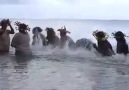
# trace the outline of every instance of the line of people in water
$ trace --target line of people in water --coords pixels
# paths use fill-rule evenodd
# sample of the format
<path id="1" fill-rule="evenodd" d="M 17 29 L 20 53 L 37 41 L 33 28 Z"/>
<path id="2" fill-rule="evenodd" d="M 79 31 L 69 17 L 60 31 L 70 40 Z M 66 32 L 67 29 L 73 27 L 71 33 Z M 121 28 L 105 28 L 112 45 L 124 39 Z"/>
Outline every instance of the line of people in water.
<path id="1" fill-rule="evenodd" d="M 82 38 L 78 40 L 75 43 L 72 39 L 72 38 L 67 35 L 67 34 L 71 32 L 67 31 L 66 27 L 61 27 L 63 28 L 56 30 L 60 32 L 60 38 L 57 36 L 53 28 L 50 28 L 48 27 L 45 29 L 47 33 L 47 34 L 46 38 L 41 32 L 44 31 L 39 27 L 34 27 L 32 30 L 33 35 L 32 40 L 33 38 L 32 45 L 35 45 L 41 41 L 38 40 L 41 40 L 43 46 L 51 46 L 51 48 L 55 48 L 58 47 L 62 49 L 63 48 L 67 45 L 68 45 L 69 49 L 74 50 L 80 48 L 91 51 L 93 49 L 94 49 L 103 56 L 110 56 L 115 55 L 115 53 L 112 47 L 112 46 L 108 40 L 109 37 L 107 33 L 102 31 L 99 31 L 97 30 L 93 32 L 93 36 L 95 37 L 97 41 L 97 45 L 90 40 L 86 38 Z M 11 21 L 10 23 L 9 19 L 5 19 L 0 22 L 1 29 L 0 27 L 0 53 L 5 54 L 5 53 L 9 53 L 10 45 L 10 34 L 15 34 L 13 38 L 12 39 L 11 43 L 11 47 L 15 48 L 15 55 L 28 55 L 26 56 L 32 55 L 32 53 L 30 45 L 30 37 L 28 31 L 29 33 L 30 29 L 29 26 L 24 23 L 16 22 L 15 21 L 15 25 L 19 28 L 16 29 L 20 32 L 16 33 L 15 32 L 12 26 L 11 25 Z M 128 49 L 128 45 L 125 38 L 127 36 L 122 33 L 124 32 L 118 31 L 114 33 L 112 33 L 112 34 L 114 38 L 115 38 L 117 42 L 116 53 L 121 54 L 127 55 L 129 51 Z M 10 28 L 10 30 L 7 29 L 8 25 Z"/>

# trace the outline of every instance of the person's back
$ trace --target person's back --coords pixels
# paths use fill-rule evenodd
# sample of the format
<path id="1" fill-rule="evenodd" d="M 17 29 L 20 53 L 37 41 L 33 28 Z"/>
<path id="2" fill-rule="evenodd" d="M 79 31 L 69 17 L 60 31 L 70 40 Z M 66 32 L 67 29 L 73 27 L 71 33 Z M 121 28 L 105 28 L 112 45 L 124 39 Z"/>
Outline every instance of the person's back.
<path id="1" fill-rule="evenodd" d="M 25 54 L 29 53 L 27 54 L 31 53 L 30 44 L 29 45 L 30 39 L 28 32 L 27 34 L 19 33 L 21 32 L 17 33 L 16 33 L 13 38 L 12 41 L 11 45 L 17 47 L 15 48 L 16 50 L 16 54 L 21 53 L 25 53 L 23 54 L 27 53 Z"/>
<path id="2" fill-rule="evenodd" d="M 6 30 L 5 33 L 4 31 L 2 35 L 0 35 L 0 52 L 9 52 L 10 42 L 10 37 L 8 32 Z M 0 28 L 0 30 L 1 30 L 1 29 Z"/>
<path id="3" fill-rule="evenodd" d="M 115 33 L 114 32 L 114 37 L 118 43 L 121 42 L 122 43 L 126 43 L 125 36 L 123 33 L 124 32 L 118 31 Z"/>
<path id="4" fill-rule="evenodd" d="M 88 50 L 92 50 L 91 49 L 93 45 L 92 41 L 88 40 L 90 39 L 83 38 L 76 41 L 76 47 L 79 48 L 83 48 Z"/>
<path id="5" fill-rule="evenodd" d="M 75 43 L 72 38 L 66 35 L 66 36 L 61 37 L 60 39 L 60 43 L 61 47 L 63 47 L 67 44 L 70 49 L 74 48 L 73 49 L 75 48 Z"/>
<path id="6" fill-rule="evenodd" d="M 15 48 L 15 54 L 17 55 L 21 55 L 19 56 L 24 55 L 25 56 L 32 55 L 31 49 L 30 46 L 30 42 L 29 44 L 30 40 L 30 37 L 27 31 L 28 30 L 28 26 L 25 24 L 21 24 L 20 22 L 20 25 L 18 21 L 18 24 L 16 23 L 19 29 L 19 33 L 16 33 L 13 38 L 11 44 L 11 46 Z"/>
<path id="7" fill-rule="evenodd" d="M 37 34 L 39 35 L 33 35 L 33 38 L 32 45 L 36 45 L 37 44 L 42 43 L 43 47 L 44 46 L 45 36 L 41 33 Z"/>
<path id="8" fill-rule="evenodd" d="M 68 35 L 66 34 L 71 32 L 67 31 L 65 25 L 63 30 L 63 28 L 56 30 L 60 32 L 60 46 L 59 44 L 60 48 L 64 48 L 65 45 L 68 44 L 68 47 L 71 49 L 75 49 L 75 43 L 72 39 L 71 37 L 67 36 Z"/>
<path id="9" fill-rule="evenodd" d="M 40 32 L 44 31 L 39 27 L 34 27 L 32 30 L 33 36 L 32 40 L 33 38 L 32 45 L 36 45 L 37 43 L 37 45 L 42 44 L 44 47 L 45 43 L 45 36 Z"/>
<path id="10" fill-rule="evenodd" d="M 56 48 L 54 47 L 58 46 L 59 42 L 59 39 L 55 32 L 53 28 L 47 28 L 49 27 L 46 28 L 47 34 L 46 38 L 47 42 L 46 40 L 48 46 L 52 46 L 52 48 Z"/>
<path id="11" fill-rule="evenodd" d="M 112 33 L 117 42 L 117 46 L 116 51 L 118 54 L 122 54 L 122 53 L 126 55 L 129 53 L 128 45 L 126 41 L 124 33 L 120 31 L 116 31 L 118 32 Z"/>
<path id="12" fill-rule="evenodd" d="M 9 20 L 5 20 L 5 19 L 1 21 L 0 24 L 1 27 L 0 32 L 0 51 L 1 55 L 3 53 L 8 53 L 10 48 L 10 38 L 9 34 L 14 34 L 15 33 L 13 28 L 12 27 Z M 8 30 L 7 27 L 9 26 L 11 30 Z"/>
<path id="13" fill-rule="evenodd" d="M 97 39 L 98 45 L 98 51 L 104 56 L 110 56 L 115 54 L 112 48 L 112 46 L 108 40 L 108 37 L 110 36 L 106 35 L 108 34 L 102 31 L 95 31 L 94 33 L 93 31 L 93 36 Z"/>

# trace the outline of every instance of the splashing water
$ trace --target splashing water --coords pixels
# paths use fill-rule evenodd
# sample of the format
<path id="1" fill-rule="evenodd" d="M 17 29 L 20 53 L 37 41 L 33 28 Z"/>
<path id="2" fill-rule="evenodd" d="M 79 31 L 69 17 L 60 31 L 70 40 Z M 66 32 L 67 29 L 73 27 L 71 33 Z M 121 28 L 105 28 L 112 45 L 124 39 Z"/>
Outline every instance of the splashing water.
<path id="1" fill-rule="evenodd" d="M 58 47 L 54 49 L 50 49 L 49 47 L 46 48 L 41 45 L 41 41 L 39 40 L 40 44 L 36 44 L 34 48 L 32 45 L 33 54 L 34 52 L 35 57 L 30 60 L 22 62 L 18 62 L 15 58 L 14 53 L 14 51 L 13 51 L 9 53 L 11 54 L 7 55 L 0 56 L 0 90 L 128 90 L 129 88 L 129 56 L 125 57 L 122 55 L 117 55 L 110 57 L 99 57 L 99 55 L 94 53 L 94 49 L 93 51 L 87 51 L 79 49 L 73 51 L 69 50 L 67 46 L 63 49 L 59 49 Z M 73 33 L 71 36 L 74 40 L 76 40 L 83 37 L 90 37 L 92 30 L 91 28 L 96 27 L 102 28 L 102 29 L 106 28 L 109 30 L 113 30 L 109 32 L 111 32 L 115 29 L 117 28 L 119 29 L 123 28 L 127 30 L 128 24 L 127 22 L 124 22 L 124 26 L 122 26 L 122 23 L 117 22 L 118 26 L 114 23 L 116 22 L 111 23 L 110 21 L 93 21 L 89 22 L 85 21 L 51 21 L 45 22 L 47 21 L 41 23 L 41 21 L 30 21 L 31 28 L 32 27 L 38 24 L 42 26 L 42 23 L 44 23 L 44 27 L 51 25 L 52 27 L 57 28 L 61 26 L 60 23 L 66 25 L 71 29 Z M 88 31 L 79 35 L 78 36 L 79 32 L 85 32 L 84 29 L 87 29 Z M 74 27 L 77 26 L 79 27 Z"/>

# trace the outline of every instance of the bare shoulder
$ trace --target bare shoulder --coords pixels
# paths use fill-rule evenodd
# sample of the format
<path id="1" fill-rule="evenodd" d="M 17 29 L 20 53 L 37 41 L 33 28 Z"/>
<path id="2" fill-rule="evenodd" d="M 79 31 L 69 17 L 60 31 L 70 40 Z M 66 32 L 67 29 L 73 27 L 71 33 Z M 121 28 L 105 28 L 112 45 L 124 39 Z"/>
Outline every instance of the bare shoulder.
<path id="1" fill-rule="evenodd" d="M 19 35 L 19 33 L 17 33 L 13 35 L 15 36 L 13 37 L 18 37 Z"/>

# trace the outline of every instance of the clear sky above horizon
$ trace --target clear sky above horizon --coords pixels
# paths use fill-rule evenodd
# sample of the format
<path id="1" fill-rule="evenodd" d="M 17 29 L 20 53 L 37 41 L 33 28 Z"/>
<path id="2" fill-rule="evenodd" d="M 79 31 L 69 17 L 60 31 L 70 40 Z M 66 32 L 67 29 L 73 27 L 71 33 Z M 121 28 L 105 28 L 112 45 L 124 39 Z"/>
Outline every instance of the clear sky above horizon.
<path id="1" fill-rule="evenodd" d="M 42 19 L 57 18 L 61 18 L 66 19 L 64 18 L 71 19 L 120 19 L 129 20 L 129 11 L 128 13 L 129 7 L 129 0 L 0 0 L 0 7 L 1 11 L 0 18 L 17 18 Z"/>

